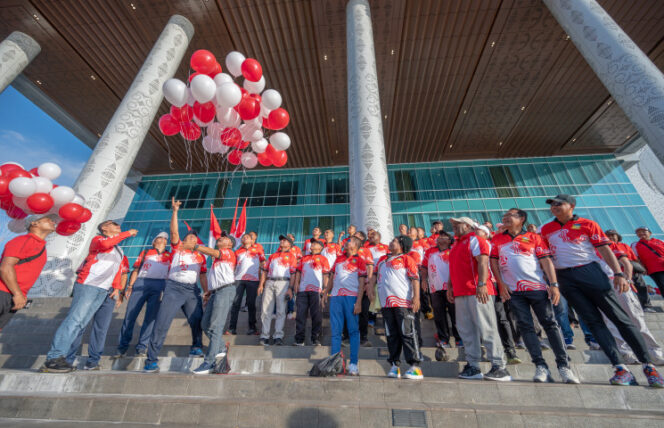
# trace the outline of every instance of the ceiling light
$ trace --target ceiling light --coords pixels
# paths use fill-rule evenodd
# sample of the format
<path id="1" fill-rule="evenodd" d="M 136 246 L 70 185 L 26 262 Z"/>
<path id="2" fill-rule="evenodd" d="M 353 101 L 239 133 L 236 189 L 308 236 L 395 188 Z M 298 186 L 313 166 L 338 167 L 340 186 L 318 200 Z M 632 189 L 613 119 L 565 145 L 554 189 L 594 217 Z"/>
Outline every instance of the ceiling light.
<path id="1" fill-rule="evenodd" d="M 42 82 L 40 80 L 36 80 L 36 82 L 38 85 L 42 85 Z"/>
<path id="2" fill-rule="evenodd" d="M 338 154 L 339 152 L 339 150 L 335 150 L 335 154 Z"/>
<path id="3" fill-rule="evenodd" d="M 101 134 L 99 133 L 97 133 L 98 137 L 101 137 Z"/>
<path id="4" fill-rule="evenodd" d="M 499 143 L 499 146 L 502 146 L 503 142 L 501 140 Z"/>
<path id="5" fill-rule="evenodd" d="M 394 49 L 391 50 L 391 55 L 394 55 L 395 53 Z"/>
<path id="6" fill-rule="evenodd" d="M 323 57 L 326 62 L 328 59 L 327 55 L 323 55 L 325 56 Z"/>
<path id="7" fill-rule="evenodd" d="M 464 109 L 463 114 L 466 114 L 467 112 L 467 110 L 465 110 Z"/>
<path id="8" fill-rule="evenodd" d="M 631 136 L 629 134 L 626 138 L 626 139 L 630 139 Z"/>
<path id="9" fill-rule="evenodd" d="M 570 38 L 570 36 L 569 35 L 565 35 L 565 40 L 569 40 Z"/>
<path id="10" fill-rule="evenodd" d="M 496 41 L 492 41 L 490 46 L 493 47 L 494 47 L 496 43 L 494 42 Z"/>
<path id="11" fill-rule="evenodd" d="M 573 137 L 572 142 L 575 142 L 576 140 L 576 138 L 574 138 Z"/>
<path id="12" fill-rule="evenodd" d="M 611 105 L 612 104 L 612 100 L 609 100 L 607 103 L 607 105 Z"/>
<path id="13" fill-rule="evenodd" d="M 96 77 L 94 75 L 90 75 L 90 77 L 92 80 L 96 80 Z"/>
<path id="14" fill-rule="evenodd" d="M 132 3 L 130 3 L 130 7 L 134 10 L 136 10 L 136 6 Z"/>
<path id="15" fill-rule="evenodd" d="M 526 107 L 524 106 L 522 106 L 521 109 L 521 111 L 524 111 Z"/>
<path id="16" fill-rule="evenodd" d="M 333 116 L 331 119 L 331 122 L 335 122 L 335 118 Z"/>
<path id="17" fill-rule="evenodd" d="M 39 17 L 35 14 L 33 14 L 33 18 L 36 20 L 39 20 Z"/>
<path id="18" fill-rule="evenodd" d="M 451 144 L 448 146 L 451 148 L 454 146 Z"/>
<path id="19" fill-rule="evenodd" d="M 387 119 L 387 115 L 386 116 L 385 114 L 384 119 Z"/>

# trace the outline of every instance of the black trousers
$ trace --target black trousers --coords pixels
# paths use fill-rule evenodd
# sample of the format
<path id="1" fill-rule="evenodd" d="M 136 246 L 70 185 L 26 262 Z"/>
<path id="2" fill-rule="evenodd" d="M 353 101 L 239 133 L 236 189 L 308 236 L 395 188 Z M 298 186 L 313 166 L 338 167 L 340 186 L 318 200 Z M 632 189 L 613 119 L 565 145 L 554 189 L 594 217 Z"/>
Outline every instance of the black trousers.
<path id="1" fill-rule="evenodd" d="M 311 331 L 311 341 L 313 342 L 319 340 L 322 328 L 322 314 L 320 302 L 320 292 L 306 291 L 304 292 L 298 292 L 296 299 L 296 326 L 295 341 L 302 344 L 305 340 L 306 321 L 308 314 L 311 318 L 311 322 L 312 326 Z"/>
<path id="2" fill-rule="evenodd" d="M 362 298 L 362 303 L 361 305 L 362 309 L 359 315 L 359 324 L 360 340 L 363 341 L 367 340 L 368 336 L 368 323 L 370 319 L 370 314 L 369 310 L 370 306 L 370 300 L 365 293 Z"/>
<path id="3" fill-rule="evenodd" d="M 664 271 L 659 271 L 661 272 L 655 272 L 649 275 L 653 279 L 657 286 L 659 290 L 661 295 L 664 297 Z"/>
<path id="4" fill-rule="evenodd" d="M 420 349 L 417 330 L 415 324 L 415 316 L 411 310 L 407 308 L 382 308 L 382 313 L 384 321 L 389 355 L 388 362 L 396 365 L 400 364 L 402 349 L 407 363 L 411 365 L 417 365 L 421 360 Z"/>
<path id="5" fill-rule="evenodd" d="M 637 290 L 637 295 L 642 308 L 644 308 L 651 305 L 650 297 L 648 293 L 647 285 L 642 274 L 634 273 L 632 279 Z"/>
<path id="6" fill-rule="evenodd" d="M 603 320 L 600 311 L 610 320 L 614 323 L 624 340 L 630 347 L 640 362 L 645 363 L 651 362 L 643 337 L 618 302 L 613 289 L 613 284 L 597 262 L 592 263 L 578 267 L 558 270 L 556 271 L 560 286 L 560 291 L 564 296 L 575 308 L 579 317 L 587 326 L 596 340 L 613 365 L 621 364 L 622 360 L 615 341 L 613 337 Z"/>
<path id="7" fill-rule="evenodd" d="M 447 300 L 447 290 L 440 290 L 431 294 L 431 299 L 434 315 L 434 322 L 439 340 L 449 342 L 452 335 L 456 340 L 460 340 L 460 336 L 456 328 L 455 306 Z"/>
<path id="8" fill-rule="evenodd" d="M 508 317 L 507 311 L 506 307 L 510 304 L 507 302 L 503 303 L 498 295 L 494 300 L 494 306 L 496 314 L 497 326 L 501 341 L 506 354 L 512 356 L 516 354 L 514 336 L 512 329 L 512 326 Z"/>
<path id="9" fill-rule="evenodd" d="M 432 311 L 432 297 L 429 291 L 430 290 L 422 291 L 421 289 L 420 294 L 420 303 L 421 301 L 420 311 L 424 314 L 428 313 Z"/>
<path id="10" fill-rule="evenodd" d="M 9 322 L 15 311 L 10 311 L 13 306 L 13 301 L 12 294 L 4 291 L 0 291 L 0 330 Z"/>
<path id="11" fill-rule="evenodd" d="M 236 294 L 232 305 L 229 326 L 229 330 L 236 330 L 238 318 L 242 300 L 245 292 L 247 293 L 246 302 L 248 310 L 248 321 L 249 329 L 256 330 L 256 302 L 258 286 L 258 281 L 252 281 L 242 280 L 237 282 L 236 287 Z"/>

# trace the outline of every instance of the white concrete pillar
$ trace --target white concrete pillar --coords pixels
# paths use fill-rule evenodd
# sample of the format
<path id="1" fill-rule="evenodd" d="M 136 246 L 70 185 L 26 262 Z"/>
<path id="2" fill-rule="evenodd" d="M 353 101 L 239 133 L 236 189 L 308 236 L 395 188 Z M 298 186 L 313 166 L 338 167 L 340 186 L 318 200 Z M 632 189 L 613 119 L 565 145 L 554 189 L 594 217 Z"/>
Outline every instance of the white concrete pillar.
<path id="1" fill-rule="evenodd" d="M 175 74 L 194 33 L 193 25 L 184 17 L 175 14 L 169 20 L 101 137 L 83 170 L 74 185 L 74 189 L 86 199 L 85 206 L 93 212 L 91 220 L 83 224 L 80 231 L 69 237 L 53 235 L 47 245 L 48 260 L 40 278 L 31 291 L 31 295 L 52 296 L 68 296 L 75 280 L 75 271 L 86 256 L 91 239 L 97 232 L 96 226 L 106 219 L 151 125 L 163 98 L 162 84 Z"/>
<path id="2" fill-rule="evenodd" d="M 370 6 L 367 0 L 350 0 L 346 6 L 347 45 L 348 101 L 349 145 L 349 182 L 351 221 L 360 230 L 366 231 L 369 227 L 381 232 L 383 242 L 387 242 L 393 238 L 392 214 L 383 135 L 382 122 Z"/>
<path id="3" fill-rule="evenodd" d="M 0 44 L 0 93 L 4 91 L 5 89 L 41 51 L 41 47 L 33 38 L 19 31 L 14 31 L 4 40 Z"/>
<path id="4" fill-rule="evenodd" d="M 621 108 L 660 159 L 664 162 L 664 75 L 650 59 L 629 37 L 595 0 L 543 0 L 549 9 Z"/>

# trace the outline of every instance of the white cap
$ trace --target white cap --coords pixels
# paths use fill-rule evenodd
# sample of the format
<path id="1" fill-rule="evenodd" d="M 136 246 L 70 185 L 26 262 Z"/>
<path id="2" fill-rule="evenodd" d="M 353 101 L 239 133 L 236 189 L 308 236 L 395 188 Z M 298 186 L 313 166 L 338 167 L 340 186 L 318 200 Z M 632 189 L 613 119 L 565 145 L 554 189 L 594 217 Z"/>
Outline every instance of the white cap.
<path id="1" fill-rule="evenodd" d="M 158 233 L 155 237 L 152 242 L 154 245 L 154 241 L 159 238 L 163 238 L 167 240 L 168 241 L 169 236 L 167 232 L 161 231 L 163 232 Z"/>
<path id="2" fill-rule="evenodd" d="M 30 231 L 31 224 L 40 220 L 44 218 L 49 218 L 55 222 L 57 222 L 58 218 L 58 216 L 54 214 L 35 214 L 25 217 L 25 224 L 26 230 Z"/>
<path id="3" fill-rule="evenodd" d="M 478 225 L 480 226 L 476 227 L 477 230 L 481 230 L 487 234 L 487 236 L 491 236 L 491 234 L 488 228 L 489 227 L 487 227 L 483 225 Z"/>
<path id="4" fill-rule="evenodd" d="M 475 221 L 468 217 L 460 217 L 458 218 L 451 218 L 449 219 L 451 223 L 461 223 L 466 224 L 472 227 L 476 227 L 477 223 Z"/>

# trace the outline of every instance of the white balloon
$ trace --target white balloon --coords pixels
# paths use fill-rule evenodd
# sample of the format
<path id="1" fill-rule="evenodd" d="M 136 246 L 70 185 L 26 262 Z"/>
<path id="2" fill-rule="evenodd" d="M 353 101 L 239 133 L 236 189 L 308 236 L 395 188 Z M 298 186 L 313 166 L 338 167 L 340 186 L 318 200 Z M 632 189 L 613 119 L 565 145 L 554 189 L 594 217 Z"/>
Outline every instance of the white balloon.
<path id="1" fill-rule="evenodd" d="M 253 82 L 246 79 L 244 81 L 243 86 L 249 93 L 254 94 L 259 94 L 264 90 L 266 82 L 265 81 L 264 77 L 262 76 L 260 80 L 257 82 Z"/>
<path id="2" fill-rule="evenodd" d="M 208 122 L 202 122 L 201 120 L 194 116 L 193 121 L 200 127 L 206 127 L 214 122 L 212 120 Z"/>
<path id="3" fill-rule="evenodd" d="M 244 55 L 236 51 L 232 51 L 227 55 L 225 60 L 226 68 L 232 75 L 236 77 L 241 74 L 241 65 L 246 59 Z"/>
<path id="4" fill-rule="evenodd" d="M 272 145 L 278 150 L 286 150 L 290 147 L 291 141 L 288 135 L 282 132 L 276 132 L 271 136 L 269 140 Z"/>
<path id="5" fill-rule="evenodd" d="M 207 134 L 215 139 L 219 139 L 224 128 L 224 127 L 221 123 L 217 122 L 212 122 L 214 123 L 209 124 L 207 128 Z"/>
<path id="6" fill-rule="evenodd" d="M 64 186 L 60 186 L 51 190 L 50 194 L 54 201 L 54 205 L 59 206 L 63 205 L 70 202 L 75 198 L 76 194 L 71 187 Z"/>
<path id="7" fill-rule="evenodd" d="M 261 109 L 260 114 L 258 119 L 266 118 L 268 117 L 271 110 L 269 109 L 261 102 Z"/>
<path id="8" fill-rule="evenodd" d="M 265 152 L 266 148 L 267 148 L 268 144 L 267 140 L 265 138 L 261 138 L 260 140 L 251 143 L 252 150 L 256 153 L 261 153 Z"/>
<path id="9" fill-rule="evenodd" d="M 269 110 L 273 110 L 280 107 L 282 103 L 282 98 L 279 92 L 273 89 L 269 89 L 264 91 L 261 96 L 262 100 L 262 104 Z"/>
<path id="10" fill-rule="evenodd" d="M 213 79 L 218 88 L 220 86 L 224 83 L 233 83 L 233 79 L 229 74 L 223 73 L 218 73 Z"/>
<path id="11" fill-rule="evenodd" d="M 188 86 L 187 91 L 187 100 L 186 104 L 187 104 L 192 107 L 195 104 L 196 100 L 193 95 L 190 88 Z"/>
<path id="12" fill-rule="evenodd" d="M 241 101 L 242 97 L 242 92 L 236 84 L 231 82 L 226 82 L 228 83 L 224 83 L 216 89 L 216 99 L 217 103 L 221 106 L 230 108 L 235 106 Z"/>
<path id="13" fill-rule="evenodd" d="M 27 225 L 25 219 L 14 219 L 9 222 L 7 226 L 10 231 L 17 234 L 26 232 Z"/>
<path id="14" fill-rule="evenodd" d="M 75 193 L 75 195 L 71 202 L 79 205 L 84 206 L 86 201 L 84 197 L 81 195 L 77 193 Z"/>
<path id="15" fill-rule="evenodd" d="M 167 101 L 178 108 L 183 106 L 187 102 L 188 96 L 187 89 L 187 85 L 179 79 L 172 78 L 164 82 L 162 89 L 165 97 Z"/>
<path id="16" fill-rule="evenodd" d="M 239 115 L 235 110 L 231 108 L 227 108 L 227 110 L 222 112 L 221 108 L 217 113 L 217 119 L 224 128 L 229 127 L 237 127 L 241 124 L 241 119 Z"/>
<path id="17" fill-rule="evenodd" d="M 224 145 L 220 140 L 218 145 L 215 141 L 215 147 L 216 153 L 226 154 L 231 148 L 230 146 Z"/>
<path id="18" fill-rule="evenodd" d="M 25 197 L 21 197 L 13 196 L 12 199 L 13 204 L 21 209 L 25 212 L 27 213 L 31 213 L 32 212 L 28 205 L 27 204 L 27 198 Z"/>
<path id="19" fill-rule="evenodd" d="M 214 143 L 214 139 L 211 135 L 206 135 L 203 139 L 202 141 L 202 145 L 205 151 L 209 152 L 210 153 L 215 153 L 214 148 L 215 150 Z"/>
<path id="20" fill-rule="evenodd" d="M 264 133 L 260 130 L 255 130 L 249 137 L 247 141 L 254 142 L 255 142 L 263 138 Z"/>
<path id="21" fill-rule="evenodd" d="M 10 181 L 9 185 L 9 189 L 13 196 L 21 198 L 26 198 L 35 193 L 36 186 L 32 178 L 22 177 L 17 177 Z"/>
<path id="22" fill-rule="evenodd" d="M 35 177 L 32 179 L 36 186 L 35 193 L 48 193 L 52 190 L 53 186 L 51 181 L 47 178 L 40 175 L 41 176 Z"/>
<path id="23" fill-rule="evenodd" d="M 41 164 L 38 168 L 38 173 L 40 177 L 43 177 L 51 181 L 57 179 L 61 174 L 61 169 L 56 163 L 46 162 Z"/>
<path id="24" fill-rule="evenodd" d="M 217 87 L 213 79 L 207 75 L 199 74 L 194 77 L 191 82 L 191 91 L 194 98 L 200 103 L 205 103 L 211 101 L 215 96 L 216 91 Z"/>
<path id="25" fill-rule="evenodd" d="M 238 128 L 242 135 L 242 140 L 245 141 L 252 141 L 251 137 L 257 129 L 252 124 L 246 123 L 242 123 Z M 262 138 L 262 134 L 261 132 L 261 136 Z M 259 138 L 256 139 L 260 139 L 260 136 Z"/>
<path id="26" fill-rule="evenodd" d="M 249 169 L 254 168 L 257 164 L 257 157 L 254 153 L 248 152 L 244 152 L 241 156 L 241 162 L 244 167 Z"/>

